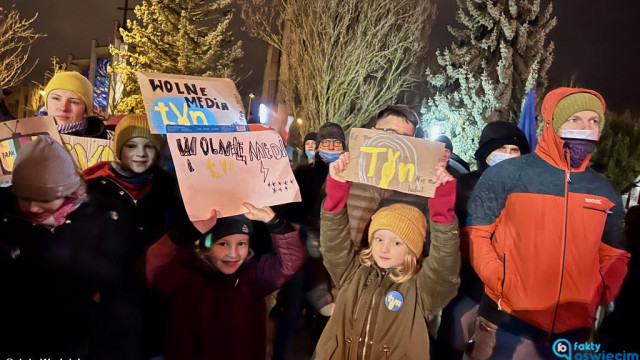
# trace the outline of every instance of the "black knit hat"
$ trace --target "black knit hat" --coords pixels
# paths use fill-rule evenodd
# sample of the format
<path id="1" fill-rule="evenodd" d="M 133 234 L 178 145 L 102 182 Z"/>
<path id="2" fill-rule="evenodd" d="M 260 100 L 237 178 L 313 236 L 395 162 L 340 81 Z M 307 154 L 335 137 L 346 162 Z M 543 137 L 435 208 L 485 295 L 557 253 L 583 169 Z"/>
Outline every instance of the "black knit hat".
<path id="1" fill-rule="evenodd" d="M 305 137 L 303 142 L 303 146 L 309 140 L 317 141 L 317 133 L 315 132 L 309 132 Z"/>
<path id="2" fill-rule="evenodd" d="M 199 248 L 204 249 L 208 249 L 218 240 L 227 236 L 235 234 L 243 234 L 251 236 L 253 228 L 252 227 L 252 222 L 242 215 L 227 217 L 218 219 L 214 227 L 201 238 L 198 243 Z"/>
<path id="3" fill-rule="evenodd" d="M 530 148 L 526 137 L 522 131 L 512 123 L 504 121 L 496 121 L 486 125 L 482 132 L 480 139 L 478 148 L 475 154 L 476 161 L 484 165 L 486 161 L 487 156 L 494 151 L 505 145 L 516 145 L 520 150 L 521 154 L 525 154 L 530 153 Z"/>
<path id="4" fill-rule="evenodd" d="M 441 135 L 434 139 L 434 141 L 443 143 L 445 144 L 445 148 L 452 152 L 453 152 L 453 146 L 451 140 L 445 135 Z"/>
<path id="5" fill-rule="evenodd" d="M 330 139 L 340 140 L 344 146 L 346 141 L 344 132 L 341 126 L 335 123 L 327 122 L 321 126 L 318 130 L 317 135 L 317 141 L 318 145 L 322 140 Z"/>

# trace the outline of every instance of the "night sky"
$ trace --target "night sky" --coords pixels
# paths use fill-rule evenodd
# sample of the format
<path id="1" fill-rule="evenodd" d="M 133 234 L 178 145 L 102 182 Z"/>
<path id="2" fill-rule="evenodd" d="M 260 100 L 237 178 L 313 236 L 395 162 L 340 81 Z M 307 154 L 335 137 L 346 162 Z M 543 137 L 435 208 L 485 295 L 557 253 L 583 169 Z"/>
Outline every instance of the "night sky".
<path id="1" fill-rule="evenodd" d="M 571 84 L 594 89 L 602 93 L 612 111 L 621 112 L 628 108 L 640 116 L 640 105 L 637 88 L 640 83 L 640 28 L 637 24 L 640 14 L 640 0 L 556 0 L 553 13 L 558 19 L 558 23 L 549 35 L 549 39 L 555 42 L 554 61 L 548 73 L 551 88 Z M 49 35 L 45 38 L 37 40 L 32 49 L 32 57 L 41 59 L 28 79 L 42 82 L 44 71 L 52 66 L 49 59 L 54 55 L 64 62 L 70 53 L 77 58 L 88 58 L 92 39 L 96 38 L 100 45 L 107 45 L 112 39 L 115 20 L 121 21 L 123 13 L 116 8 L 124 5 L 124 0 L 72 0 L 54 1 L 32 0 L 15 0 L 16 7 L 25 18 L 38 12 L 39 16 L 33 27 L 38 31 Z M 241 61 L 242 66 L 237 72 L 242 79 L 237 84 L 240 94 L 246 99 L 250 91 L 260 96 L 267 46 L 260 40 L 251 38 L 241 30 L 242 20 L 237 12 L 232 25 L 236 39 L 243 40 L 245 56 Z M 436 0 L 438 12 L 430 37 L 430 52 L 449 45 L 454 38 L 447 32 L 447 25 L 458 25 L 455 21 L 456 2 L 452 0 Z M 139 4 L 142 0 L 130 0 L 130 6 Z M 12 4 L 11 0 L 0 0 L 2 5 Z M 130 11 L 129 19 L 134 15 Z"/>

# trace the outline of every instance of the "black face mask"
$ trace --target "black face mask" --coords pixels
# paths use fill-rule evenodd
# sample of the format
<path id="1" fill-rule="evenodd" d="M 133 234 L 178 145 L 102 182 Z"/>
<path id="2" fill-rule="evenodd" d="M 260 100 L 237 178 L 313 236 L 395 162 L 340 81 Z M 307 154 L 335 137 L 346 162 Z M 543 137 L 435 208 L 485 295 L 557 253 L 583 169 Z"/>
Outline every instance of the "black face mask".
<path id="1" fill-rule="evenodd" d="M 583 139 L 573 139 L 569 138 L 565 139 L 563 138 L 567 147 L 569 148 L 570 152 L 570 164 L 571 168 L 579 168 L 582 164 L 588 155 L 592 153 L 596 145 L 596 141 Z"/>

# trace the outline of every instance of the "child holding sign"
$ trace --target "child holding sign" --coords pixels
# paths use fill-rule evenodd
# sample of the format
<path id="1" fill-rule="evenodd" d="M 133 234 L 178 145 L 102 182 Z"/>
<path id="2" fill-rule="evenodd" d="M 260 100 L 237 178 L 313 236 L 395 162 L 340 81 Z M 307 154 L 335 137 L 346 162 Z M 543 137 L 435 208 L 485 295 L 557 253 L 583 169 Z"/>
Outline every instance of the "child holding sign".
<path id="1" fill-rule="evenodd" d="M 304 265 L 305 251 L 297 229 L 275 215 L 269 207 L 257 208 L 245 202 L 248 212 L 241 216 L 218 219 L 214 227 L 203 235 L 190 226 L 177 229 L 164 236 L 147 251 L 146 278 L 154 288 L 168 297 L 171 303 L 171 309 L 169 314 L 165 356 L 166 360 L 179 359 L 229 359 L 250 360 L 266 358 L 266 312 L 265 297 L 285 284 Z M 252 225 L 249 219 L 265 222 L 270 232 L 275 253 L 255 259 L 249 249 L 249 238 L 252 232 Z M 193 241 L 199 239 L 194 253 Z"/>
<path id="2" fill-rule="evenodd" d="M 427 324 L 456 294 L 459 282 L 458 274 L 460 262 L 458 227 L 454 215 L 455 181 L 443 168 L 439 169 L 434 179 L 437 187 L 434 198 L 429 198 L 431 237 L 430 255 L 424 260 L 421 255 L 428 223 L 421 211 L 409 205 L 398 203 L 380 209 L 372 216 L 369 231 L 369 247 L 357 253 L 350 238 L 349 222 L 345 206 L 351 183 L 342 181 L 340 176 L 349 161 L 349 153 L 345 153 L 331 165 L 326 188 L 327 197 L 323 204 L 321 227 L 321 247 L 325 265 L 340 290 L 334 312 L 316 347 L 317 359 L 337 359 L 356 358 L 429 359 L 429 340 Z"/>

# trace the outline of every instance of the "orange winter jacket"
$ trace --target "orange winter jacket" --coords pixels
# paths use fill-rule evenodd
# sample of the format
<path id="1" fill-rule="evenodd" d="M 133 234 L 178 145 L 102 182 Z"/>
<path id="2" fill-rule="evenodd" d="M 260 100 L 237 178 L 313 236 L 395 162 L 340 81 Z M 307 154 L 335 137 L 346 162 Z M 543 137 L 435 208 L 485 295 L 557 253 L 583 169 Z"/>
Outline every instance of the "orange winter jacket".
<path id="1" fill-rule="evenodd" d="M 553 91 L 546 97 L 542 107 L 542 113 L 545 124 L 544 132 L 534 153 L 504 161 L 486 170 L 480 179 L 470 201 L 468 227 L 463 229 L 463 238 L 470 243 L 472 265 L 484 283 L 486 294 L 498 304 L 498 308 L 546 332 L 555 333 L 593 326 L 597 304 L 614 300 L 626 274 L 629 255 L 622 247 L 623 210 L 619 195 L 603 177 L 587 167 L 589 158 L 577 169 L 570 169 L 568 149 L 564 149 L 564 141 L 554 133 L 552 122 L 553 112 L 559 100 L 574 92 L 591 92 L 604 102 L 599 94 L 585 89 L 560 88 Z"/>

